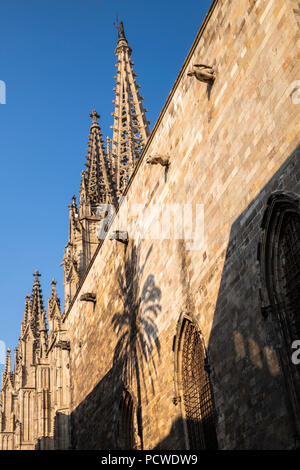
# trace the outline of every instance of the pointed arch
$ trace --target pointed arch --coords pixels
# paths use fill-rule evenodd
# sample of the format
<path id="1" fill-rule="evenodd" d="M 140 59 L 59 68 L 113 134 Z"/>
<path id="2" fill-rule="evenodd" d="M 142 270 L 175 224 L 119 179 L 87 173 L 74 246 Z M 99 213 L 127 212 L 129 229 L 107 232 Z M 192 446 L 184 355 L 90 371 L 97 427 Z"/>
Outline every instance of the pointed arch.
<path id="1" fill-rule="evenodd" d="M 295 440 L 299 439 L 300 431 L 300 375 L 296 365 L 291 362 L 293 340 L 300 340 L 300 211 L 299 196 L 292 193 L 276 191 L 268 199 L 261 226 L 262 230 L 261 239 L 258 251 L 258 259 L 260 263 L 262 313 L 264 317 L 270 321 L 272 339 L 277 352 L 281 367 L 281 372 L 284 379 L 287 405 L 289 412 Z"/>
<path id="2" fill-rule="evenodd" d="M 210 370 L 207 352 L 202 334 L 193 315 L 183 313 L 180 317 L 177 326 L 177 333 L 175 339 L 174 349 L 175 359 L 175 386 L 176 396 L 173 402 L 176 404 L 180 402 L 184 426 L 186 445 L 188 449 L 217 449 L 216 416 L 210 374 Z"/>

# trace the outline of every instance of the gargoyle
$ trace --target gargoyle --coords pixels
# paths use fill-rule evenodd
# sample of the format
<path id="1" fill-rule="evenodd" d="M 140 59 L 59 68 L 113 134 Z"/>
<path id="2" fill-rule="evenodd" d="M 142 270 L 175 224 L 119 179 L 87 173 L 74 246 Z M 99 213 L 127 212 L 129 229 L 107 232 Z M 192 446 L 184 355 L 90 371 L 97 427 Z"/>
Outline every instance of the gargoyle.
<path id="1" fill-rule="evenodd" d="M 147 164 L 153 164 L 151 165 L 159 164 L 163 166 L 168 167 L 170 164 L 170 156 L 166 155 L 157 155 L 153 156 L 149 156 L 146 161 Z"/>
<path id="2" fill-rule="evenodd" d="M 96 303 L 96 294 L 94 293 L 85 293 L 80 296 L 80 301 L 84 301 Z"/>
<path id="3" fill-rule="evenodd" d="M 200 81 L 211 84 L 214 82 L 215 78 L 215 72 L 213 68 L 213 67 L 205 65 L 206 64 L 194 64 L 193 66 L 194 70 L 190 72 L 188 72 L 187 76 L 194 76 Z"/>

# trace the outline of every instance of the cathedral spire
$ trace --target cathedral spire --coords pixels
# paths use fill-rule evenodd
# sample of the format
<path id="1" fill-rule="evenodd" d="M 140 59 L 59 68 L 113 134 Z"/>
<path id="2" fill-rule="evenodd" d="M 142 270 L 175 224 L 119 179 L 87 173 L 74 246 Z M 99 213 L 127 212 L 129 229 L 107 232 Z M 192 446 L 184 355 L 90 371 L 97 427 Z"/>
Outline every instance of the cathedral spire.
<path id="1" fill-rule="evenodd" d="M 51 292 L 51 296 L 48 301 L 48 312 L 51 313 L 55 306 L 56 307 L 57 307 L 60 312 L 60 300 L 57 293 L 56 287 L 57 283 L 55 279 L 52 279 L 51 284 L 52 288 Z"/>
<path id="2" fill-rule="evenodd" d="M 150 133 L 149 128 L 145 113 L 147 111 L 143 106 L 142 102 L 143 98 L 139 93 L 140 86 L 136 83 L 136 75 L 133 70 L 133 63 L 130 58 L 132 51 L 128 43 L 125 35 L 123 23 L 121 22 L 117 25 L 118 33 L 118 41 L 115 53 L 118 59 L 116 64 L 117 70 L 115 93 L 116 97 L 113 102 L 115 106 L 114 116 L 112 147 L 112 155 L 114 159 L 114 175 L 116 191 L 118 197 L 122 194 L 141 154 L 143 148 Z"/>
<path id="3" fill-rule="evenodd" d="M 90 211 L 90 207 L 88 194 L 85 171 L 82 171 L 81 176 L 80 194 L 80 198 L 79 211 L 80 217 L 88 217 L 91 215 Z"/>
<path id="4" fill-rule="evenodd" d="M 68 206 L 69 210 L 69 241 L 71 241 L 74 237 L 74 233 L 78 227 L 78 210 L 76 202 L 76 197 L 77 196 L 73 195 L 71 204 Z"/>
<path id="5" fill-rule="evenodd" d="M 39 278 L 41 275 L 37 269 L 36 272 L 33 274 L 35 279 L 34 281 L 31 299 L 30 306 L 30 321 L 31 327 L 34 333 L 38 336 L 40 331 L 44 331 L 46 327 L 45 324 L 45 313 L 42 296 L 42 290 L 40 285 Z"/>
<path id="6" fill-rule="evenodd" d="M 7 349 L 6 359 L 4 373 L 6 377 L 10 374 L 11 374 L 11 353 L 10 349 Z"/>
<path id="7" fill-rule="evenodd" d="M 24 332 L 28 323 L 30 315 L 30 296 L 28 293 L 25 298 L 25 299 L 24 318 L 21 324 L 21 334 L 22 336 Z"/>
<path id="8" fill-rule="evenodd" d="M 52 279 L 51 284 L 52 288 L 51 292 L 51 296 L 49 300 L 49 306 L 51 307 L 53 302 L 57 302 L 58 300 L 57 292 L 56 287 L 57 283 L 55 279 Z"/>
<path id="9" fill-rule="evenodd" d="M 90 115 L 92 122 L 89 135 L 88 150 L 86 168 L 82 175 L 80 194 L 80 209 L 81 215 L 90 215 L 87 206 L 89 206 L 92 215 L 96 215 L 97 205 L 108 203 L 111 198 L 110 170 L 108 160 L 105 154 L 104 142 L 98 120 L 100 116 L 94 109 Z"/>
<path id="10" fill-rule="evenodd" d="M 51 292 L 51 296 L 48 301 L 48 314 L 49 332 L 50 336 L 60 330 L 61 324 L 61 315 L 60 300 L 57 294 L 56 285 L 58 284 L 54 278 L 51 283 L 52 288 Z"/>
<path id="11" fill-rule="evenodd" d="M 13 380 L 13 376 L 11 364 L 11 353 L 10 349 L 7 349 L 5 365 L 4 371 L 2 375 L 2 381 L 1 390 L 3 390 L 4 386 L 5 383 L 7 379 Z"/>

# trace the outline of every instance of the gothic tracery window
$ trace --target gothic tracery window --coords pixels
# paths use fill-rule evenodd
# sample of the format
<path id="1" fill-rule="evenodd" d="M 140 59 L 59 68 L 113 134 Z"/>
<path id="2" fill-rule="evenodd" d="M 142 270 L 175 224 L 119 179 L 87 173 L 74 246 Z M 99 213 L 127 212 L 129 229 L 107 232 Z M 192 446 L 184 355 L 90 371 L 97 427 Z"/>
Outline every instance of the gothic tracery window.
<path id="1" fill-rule="evenodd" d="M 278 281 L 280 285 L 280 289 L 282 298 L 282 304 L 286 317 L 286 321 L 289 334 L 292 340 L 300 338 L 300 219 L 297 214 L 293 213 L 285 217 L 282 226 L 282 230 L 279 239 L 278 255 L 279 261 Z"/>
<path id="2" fill-rule="evenodd" d="M 278 192 L 270 196 L 262 225 L 263 234 L 260 259 L 262 264 L 263 288 L 266 287 L 266 297 L 264 301 L 268 302 L 274 341 L 280 363 L 286 389 L 286 395 L 289 406 L 293 411 L 290 415 L 295 435 L 299 435 L 300 425 L 300 376 L 298 368 L 291 361 L 293 340 L 300 340 L 300 213 L 298 200 L 294 195 Z"/>
<path id="3" fill-rule="evenodd" d="M 185 320 L 183 327 L 181 352 L 182 372 L 181 371 L 184 408 L 190 449 L 217 449 L 217 441 L 215 425 L 215 413 L 210 381 L 208 367 L 206 361 L 206 356 L 202 340 L 199 333 L 191 321 Z"/>
<path id="4" fill-rule="evenodd" d="M 275 204 L 269 211 L 269 218 L 267 224 L 264 242 L 264 254 L 265 278 L 269 299 L 272 309 L 277 316 L 279 322 L 280 332 L 288 347 L 293 340 L 300 338 L 300 227 L 300 216 L 291 203 L 287 201 Z"/>

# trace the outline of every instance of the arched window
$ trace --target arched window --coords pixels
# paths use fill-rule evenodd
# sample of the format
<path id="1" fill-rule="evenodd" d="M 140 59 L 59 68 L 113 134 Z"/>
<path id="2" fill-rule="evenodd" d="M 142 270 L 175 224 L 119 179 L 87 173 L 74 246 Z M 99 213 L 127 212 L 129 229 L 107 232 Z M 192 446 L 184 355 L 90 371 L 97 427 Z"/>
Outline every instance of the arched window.
<path id="1" fill-rule="evenodd" d="M 278 267 L 277 280 L 282 310 L 286 317 L 286 325 L 288 329 L 288 333 L 291 339 L 300 339 L 300 219 L 299 215 L 293 212 L 288 212 L 283 216 L 281 231 L 278 238 Z"/>
<path id="2" fill-rule="evenodd" d="M 209 374 L 209 367 L 207 361 L 207 357 L 202 339 L 199 332 L 191 320 L 184 318 L 182 325 L 181 330 L 178 354 L 178 363 L 180 383 L 181 397 L 183 404 L 183 412 L 190 449 L 217 449 L 217 443 L 215 415 L 215 411 Z"/>
<path id="3" fill-rule="evenodd" d="M 133 398 L 128 390 L 124 390 L 120 403 L 119 437 L 119 445 L 122 450 L 130 450 L 136 448 L 136 442 L 135 435 L 136 431 L 135 426 L 136 408 L 134 404 Z"/>
<path id="4" fill-rule="evenodd" d="M 269 198 L 262 225 L 263 232 L 260 253 L 260 258 L 262 269 L 262 299 L 264 303 L 263 309 L 266 317 L 269 313 L 273 324 L 273 331 L 275 341 L 280 345 L 278 352 L 282 373 L 285 381 L 289 405 L 293 418 L 295 436 L 299 435 L 300 427 L 300 378 L 298 369 L 292 362 L 292 341 L 300 339 L 300 214 L 298 198 L 291 194 L 276 192 Z"/>

